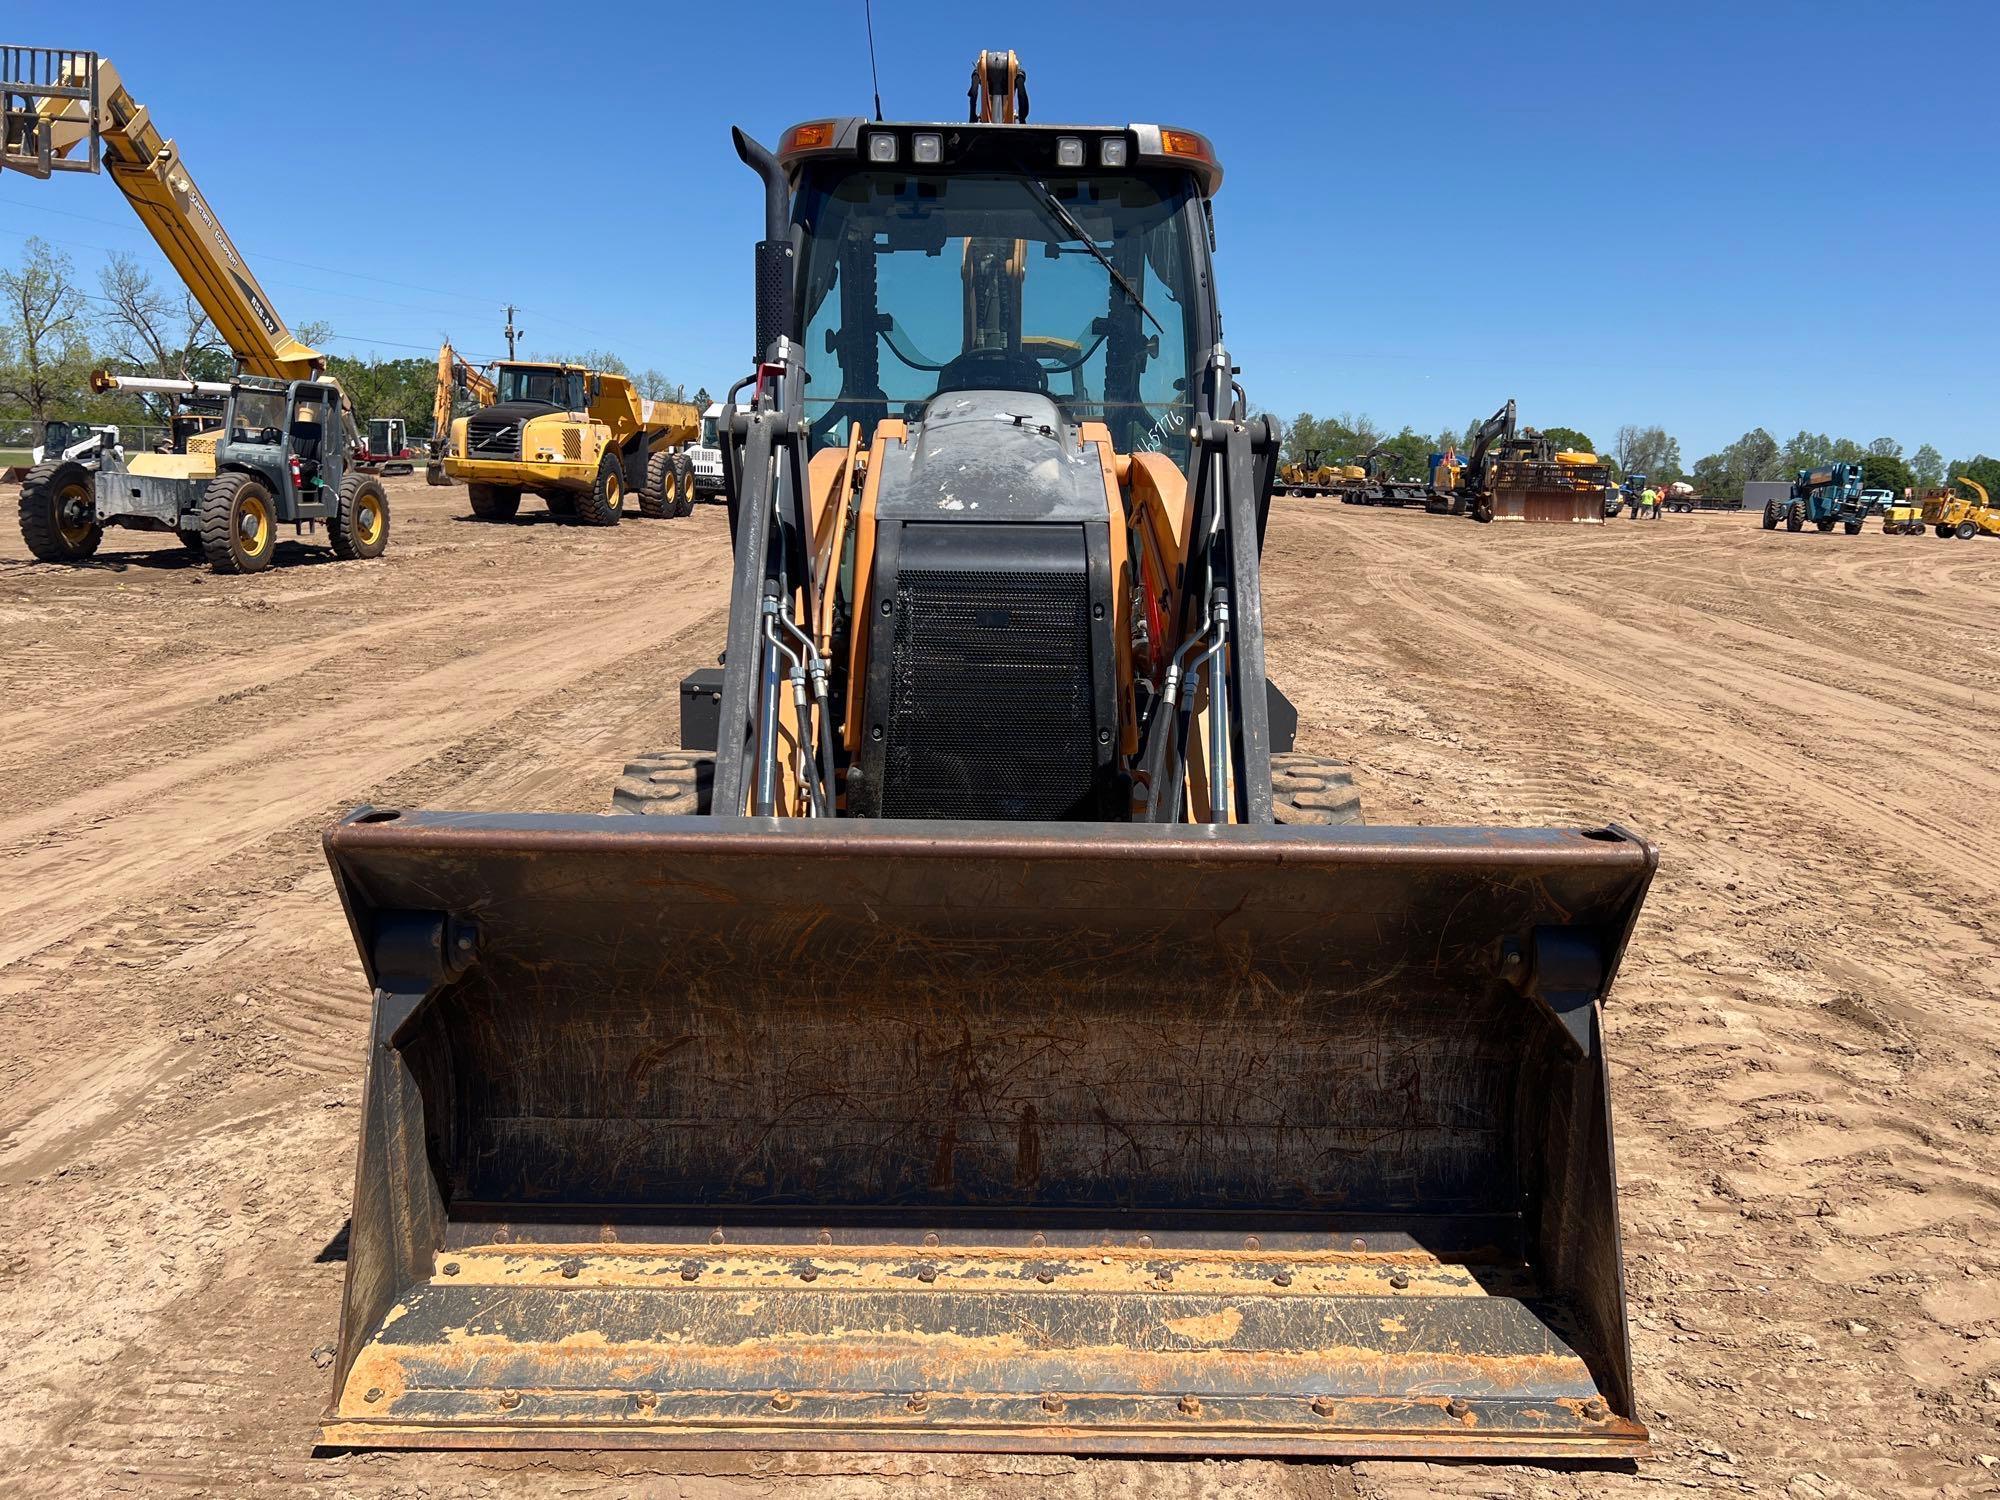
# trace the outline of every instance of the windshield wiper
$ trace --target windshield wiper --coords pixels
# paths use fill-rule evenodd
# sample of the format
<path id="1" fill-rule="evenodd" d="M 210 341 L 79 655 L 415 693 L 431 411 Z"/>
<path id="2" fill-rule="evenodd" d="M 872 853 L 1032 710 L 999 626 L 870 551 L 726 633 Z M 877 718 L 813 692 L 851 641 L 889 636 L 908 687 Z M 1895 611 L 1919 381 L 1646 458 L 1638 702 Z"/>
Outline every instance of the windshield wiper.
<path id="1" fill-rule="evenodd" d="M 1045 183 L 1034 177 L 1024 175 L 1024 181 L 1040 196 L 1040 201 L 1066 232 L 1077 238 L 1088 252 L 1103 266 L 1115 283 L 1164 338 L 1167 332 L 1159 320 L 1144 303 L 1137 289 L 1061 203 Z"/>

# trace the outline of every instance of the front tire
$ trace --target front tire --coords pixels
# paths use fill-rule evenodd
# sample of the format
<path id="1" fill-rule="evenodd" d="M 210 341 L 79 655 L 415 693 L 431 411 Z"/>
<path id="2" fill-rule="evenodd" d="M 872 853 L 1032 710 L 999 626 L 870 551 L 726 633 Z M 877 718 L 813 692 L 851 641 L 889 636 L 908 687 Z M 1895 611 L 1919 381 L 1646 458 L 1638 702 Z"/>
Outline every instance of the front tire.
<path id="1" fill-rule="evenodd" d="M 1777 503 L 1773 500 L 1767 500 L 1763 513 L 1763 528 L 1767 530 L 1775 530 L 1779 524 L 1780 512 Z"/>
<path id="2" fill-rule="evenodd" d="M 23 540 L 36 560 L 44 562 L 81 562 L 96 553 L 103 537 L 95 506 L 95 476 L 74 460 L 40 464 L 31 469 L 23 482 L 19 498 L 19 524 Z"/>
<path id="3" fill-rule="evenodd" d="M 1360 798 L 1347 765 L 1331 758 L 1288 752 L 1271 754 L 1270 761 L 1275 822 L 1283 825 L 1300 826 L 1364 825 Z"/>
<path id="4" fill-rule="evenodd" d="M 711 812 L 715 757 L 714 752 L 677 749 L 645 753 L 628 763 L 613 789 L 612 812 L 648 816 L 700 816 Z"/>
<path id="5" fill-rule="evenodd" d="M 607 527 L 617 525 L 622 517 L 625 498 L 624 475 L 615 449 L 608 449 L 602 458 L 595 481 L 590 489 L 575 496 L 576 520 L 587 526 Z"/>
<path id="6" fill-rule="evenodd" d="M 486 521 L 505 521 L 514 519 L 519 508 L 522 493 L 516 488 L 479 484 L 468 484 L 469 503 L 475 518 Z"/>
<path id="7" fill-rule="evenodd" d="M 1971 520 L 1961 521 L 1957 527 L 1955 534 L 1958 539 L 1965 540 L 1971 540 L 1976 538 L 1979 529 L 1976 523 Z"/>
<path id="8" fill-rule="evenodd" d="M 267 486 L 249 474 L 225 473 L 208 482 L 197 513 L 204 552 L 213 571 L 219 574 L 244 574 L 260 572 L 270 565 L 275 551 L 276 531 L 275 503 Z"/>
<path id="9" fill-rule="evenodd" d="M 1863 522 L 1856 520 L 1843 523 L 1844 532 L 1848 535 L 1858 535 L 1863 528 Z"/>
<path id="10" fill-rule="evenodd" d="M 328 519 L 329 541 L 336 556 L 346 560 L 364 560 L 378 557 L 386 550 L 389 532 L 389 505 L 385 490 L 379 480 L 367 475 L 349 475 L 342 480 L 336 514 Z"/>
<path id="11" fill-rule="evenodd" d="M 1805 521 L 1805 509 L 1803 501 L 1793 501 L 1788 508 L 1786 514 L 1786 527 L 1789 532 L 1796 533 L 1802 531 Z"/>

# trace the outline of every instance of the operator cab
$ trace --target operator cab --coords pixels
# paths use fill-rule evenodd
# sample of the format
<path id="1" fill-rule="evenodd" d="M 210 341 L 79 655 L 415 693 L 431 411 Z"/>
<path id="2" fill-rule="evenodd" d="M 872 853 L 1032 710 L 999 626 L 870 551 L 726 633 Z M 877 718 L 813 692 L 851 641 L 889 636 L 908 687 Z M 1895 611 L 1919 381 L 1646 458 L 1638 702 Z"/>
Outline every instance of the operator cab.
<path id="1" fill-rule="evenodd" d="M 497 404 L 531 404 L 564 411 L 582 411 L 587 407 L 586 374 L 581 369 L 557 364 L 508 362 L 498 366 L 496 376 Z"/>
<path id="2" fill-rule="evenodd" d="M 1148 125 L 1106 129 L 995 124 L 889 124 L 847 119 L 806 123 L 786 133 L 778 154 L 793 185 L 793 236 L 801 246 L 798 310 L 806 372 L 804 405 L 813 449 L 844 440 L 850 420 L 868 437 L 884 416 L 919 421 L 936 397 L 972 392 L 1022 392 L 1051 400 L 1066 423 L 1104 422 L 1119 452 L 1163 451 L 1184 462 L 1200 364 L 1219 336 L 1210 288 L 1208 201 L 1222 174 L 1204 137 Z"/>

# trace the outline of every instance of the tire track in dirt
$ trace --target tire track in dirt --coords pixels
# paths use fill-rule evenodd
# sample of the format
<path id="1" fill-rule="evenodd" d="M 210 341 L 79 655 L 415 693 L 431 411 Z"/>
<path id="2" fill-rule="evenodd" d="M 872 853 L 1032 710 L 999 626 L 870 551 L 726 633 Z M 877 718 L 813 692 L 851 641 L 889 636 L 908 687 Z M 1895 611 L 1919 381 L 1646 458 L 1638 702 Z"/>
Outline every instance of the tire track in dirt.
<path id="1" fill-rule="evenodd" d="M 1442 632 L 1506 668 L 1477 676 L 1563 682 L 1626 713 L 1643 712 L 1654 722 L 1653 743 L 1663 746 L 1701 742 L 1705 753 L 1727 757 L 1748 774 L 1774 777 L 1788 795 L 1818 802 L 1851 824 L 1918 857 L 1932 857 L 1943 844 L 1973 856 L 1972 870 L 1981 880 L 2000 884 L 2000 834 L 1974 805 L 1970 815 L 1940 816 L 1929 800 L 1907 801 L 1894 786 L 1853 792 L 1841 783 L 1869 773 L 1868 765 L 1828 768 L 1794 739 L 1806 713 L 1857 724 L 1884 764 L 1897 757 L 1928 773 L 1914 778 L 1926 788 L 1970 774 L 1986 797 L 2000 797 L 2000 785 L 1984 767 L 1965 764 L 1983 737 L 1974 726 L 1941 724 L 1930 714 L 1905 708 L 1884 714 L 1871 699 L 1844 687 L 1688 653 L 1675 639 L 1618 620 L 1602 619 L 1552 595 L 1536 594 L 1527 622 L 1508 619 L 1523 607 L 1519 586 L 1495 585 L 1471 569 L 1453 570 L 1447 590 L 1413 591 L 1393 551 L 1377 563 L 1363 546 L 1370 583 L 1405 608 L 1426 632 Z M 1565 651 L 1561 646 L 1591 634 L 1625 644 L 1625 651 Z M 1770 721 L 1762 730 L 1742 728 L 1736 720 L 1746 711 L 1762 711 Z M 1903 728 L 1901 735 L 1877 726 L 1884 716 Z M 1630 664 L 1623 672 L 1599 664 L 1607 658 Z"/>
<path id="2" fill-rule="evenodd" d="M 0 821 L 4 889 L 19 896 L 0 896 L 0 966 L 20 960 L 93 920 L 107 885 L 131 895 L 173 879 L 178 851 L 191 844 L 213 849 L 219 837 L 200 810 L 213 806 L 216 786 L 242 785 L 246 794 L 232 811 L 220 847 L 243 848 L 318 806 L 328 780 L 374 781 L 408 764 L 440 735 L 469 733 L 506 715 L 553 684 L 610 667 L 683 628 L 712 607 L 687 585 L 720 565 L 722 554 L 713 537 L 708 547 L 683 550 L 660 579 L 658 558 L 631 559 L 501 616 L 488 644 L 386 689 L 357 693 L 250 735 L 146 767 L 123 781 L 99 785 L 37 813 Z M 270 767 L 311 767 L 310 775 L 273 787 Z M 24 843 L 54 829 L 83 829 L 55 844 Z M 564 618 L 554 629 L 538 623 L 554 603 Z"/>

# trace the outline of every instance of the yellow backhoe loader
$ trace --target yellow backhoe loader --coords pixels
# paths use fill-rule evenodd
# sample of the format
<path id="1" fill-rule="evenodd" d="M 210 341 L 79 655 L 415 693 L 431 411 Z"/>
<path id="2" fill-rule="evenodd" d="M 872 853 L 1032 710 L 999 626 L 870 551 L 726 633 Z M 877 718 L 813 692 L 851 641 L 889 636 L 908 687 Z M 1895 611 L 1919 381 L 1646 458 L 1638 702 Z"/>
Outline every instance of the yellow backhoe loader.
<path id="1" fill-rule="evenodd" d="M 487 521 L 512 520 L 525 493 L 541 495 L 554 516 L 596 526 L 616 525 L 625 512 L 627 495 L 636 496 L 638 512 L 649 517 L 686 516 L 694 509 L 692 460 L 681 448 L 700 433 L 700 410 L 692 404 L 645 399 L 625 376 L 564 363 L 508 360 L 494 366 L 495 401 L 451 423 L 444 473 L 467 484 L 473 515 Z"/>
<path id="2" fill-rule="evenodd" d="M 735 133 L 764 190 L 752 374 L 720 418 L 735 548 L 724 665 L 713 693 L 686 694 L 681 746 L 632 761 L 605 816 L 359 809 L 327 833 L 327 852 L 375 995 L 341 1330 L 323 1438 L 329 1445 L 1043 1450 L 1073 1452 L 1631 1458 L 1647 1446 L 1631 1387 L 1601 1008 L 1656 865 L 1653 846 L 1618 827 L 1367 827 L 1345 767 L 1291 749 L 1291 712 L 1266 675 L 1259 559 L 1280 446 L 1274 423 L 1248 412 L 1214 299 L 1209 206 L 1223 173 L 1207 138 L 1175 125 L 1030 125 L 1016 60 L 983 55 L 967 125 L 817 118 L 786 130 L 776 152 Z"/>

